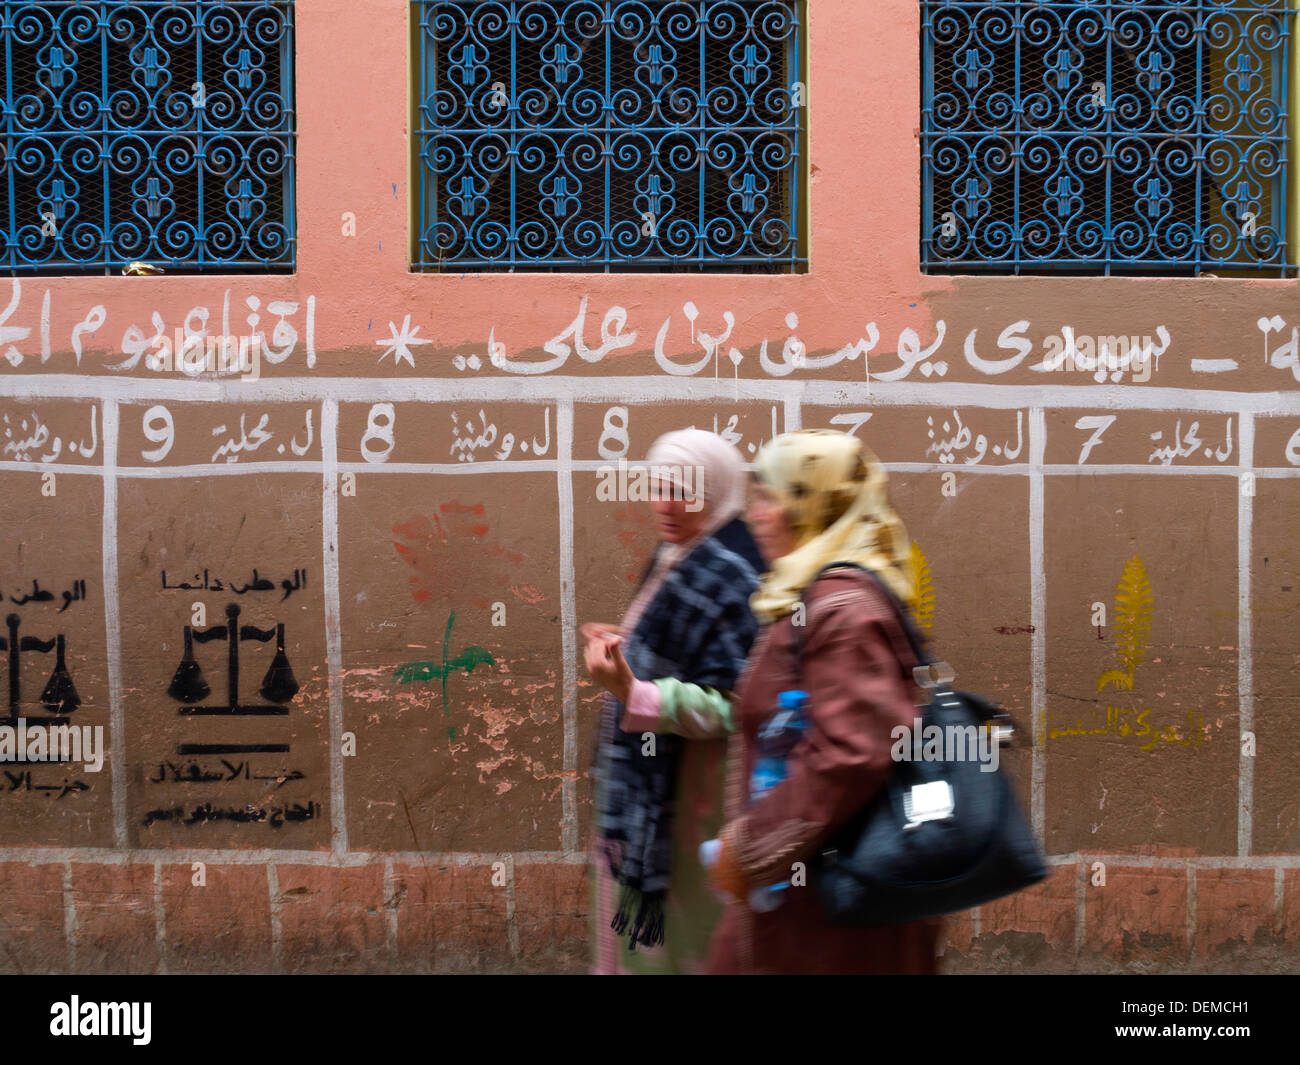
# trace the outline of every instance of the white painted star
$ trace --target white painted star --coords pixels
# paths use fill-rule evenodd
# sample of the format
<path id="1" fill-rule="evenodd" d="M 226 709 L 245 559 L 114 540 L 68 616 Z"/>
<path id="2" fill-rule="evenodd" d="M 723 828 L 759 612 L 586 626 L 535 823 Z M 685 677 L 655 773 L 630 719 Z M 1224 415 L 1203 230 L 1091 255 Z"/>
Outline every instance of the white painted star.
<path id="1" fill-rule="evenodd" d="M 414 369 L 414 359 L 409 347 L 432 343 L 429 339 L 418 338 L 419 326 L 411 327 L 411 317 L 408 313 L 404 318 L 400 331 L 394 322 L 390 321 L 390 337 L 374 342 L 378 346 L 386 346 L 386 349 L 380 357 L 379 362 L 391 354 L 395 356 L 395 365 L 405 360 Z"/>

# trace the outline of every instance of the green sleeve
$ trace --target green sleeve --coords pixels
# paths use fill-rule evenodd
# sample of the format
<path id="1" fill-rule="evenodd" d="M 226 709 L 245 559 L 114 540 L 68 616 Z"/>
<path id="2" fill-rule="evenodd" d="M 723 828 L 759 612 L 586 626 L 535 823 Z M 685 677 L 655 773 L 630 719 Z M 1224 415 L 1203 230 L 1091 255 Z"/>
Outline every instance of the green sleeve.
<path id="1" fill-rule="evenodd" d="M 701 738 L 724 737 L 732 732 L 731 700 L 728 695 L 712 687 L 705 687 L 680 681 L 673 677 L 654 680 L 660 694 L 660 726 L 658 731 L 675 733 L 686 738 Z"/>

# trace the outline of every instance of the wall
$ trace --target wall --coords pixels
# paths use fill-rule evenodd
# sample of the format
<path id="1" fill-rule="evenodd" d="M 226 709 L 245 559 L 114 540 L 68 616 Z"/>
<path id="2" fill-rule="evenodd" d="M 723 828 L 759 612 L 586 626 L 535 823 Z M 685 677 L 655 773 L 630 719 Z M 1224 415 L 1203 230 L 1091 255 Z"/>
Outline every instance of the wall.
<path id="1" fill-rule="evenodd" d="M 689 424 L 733 429 L 745 454 L 777 432 L 802 426 L 854 428 L 889 465 L 895 501 L 930 571 L 933 637 L 965 687 L 1002 700 L 1024 725 L 1025 747 L 1006 756 L 1054 866 L 1044 886 L 954 919 L 946 959 L 951 970 L 1260 969 L 1294 966 L 1300 931 L 1300 805 L 1293 783 L 1296 600 L 1299 593 L 1300 292 L 1295 281 L 926 277 L 918 271 L 918 15 L 915 3 L 817 0 L 809 23 L 811 272 L 798 276 L 415 275 L 408 272 L 407 10 L 402 3 L 299 0 L 297 22 L 299 267 L 293 276 L 55 278 L 0 282 L 0 402 L 6 422 L 0 591 L 27 636 L 64 637 L 78 724 L 103 727 L 109 754 L 98 775 L 49 764 L 7 768 L 0 794 L 0 874 L 9 884 L 0 964 L 16 971 L 578 969 L 584 964 L 590 755 L 598 696 L 578 668 L 575 625 L 619 616 L 652 541 L 643 507 L 597 501 L 594 470 L 621 450 L 637 459 L 659 432 Z M 283 623 L 285 654 L 300 689 L 284 704 L 253 695 L 275 652 L 274 637 L 242 643 L 240 699 L 289 712 L 220 719 L 187 713 L 169 694 L 186 626 L 221 626 L 228 604 L 263 634 Z M 276 356 L 256 382 L 148 372 L 139 354 L 152 336 L 206 320 L 210 332 L 263 331 Z M 1035 369 L 1066 325 L 1080 335 L 1149 337 L 1160 358 L 1146 383 Z M 52 662 L 46 652 L 22 660 L 23 709 L 31 717 Z M 210 688 L 222 695 L 230 672 L 219 640 L 193 648 Z M 226 758 L 178 753 L 185 744 L 287 746 Z"/>

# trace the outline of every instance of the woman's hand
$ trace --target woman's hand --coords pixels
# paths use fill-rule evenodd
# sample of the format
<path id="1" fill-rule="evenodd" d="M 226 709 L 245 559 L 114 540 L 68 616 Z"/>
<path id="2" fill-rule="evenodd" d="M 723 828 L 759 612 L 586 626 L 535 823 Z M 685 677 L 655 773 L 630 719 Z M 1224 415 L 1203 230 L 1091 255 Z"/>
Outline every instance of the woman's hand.
<path id="1" fill-rule="evenodd" d="M 620 631 L 620 626 L 604 623 L 584 623 L 579 631 L 585 643 L 606 634 L 618 635 Z"/>
<path id="2" fill-rule="evenodd" d="M 622 655 L 620 648 L 622 637 L 608 631 L 593 632 L 586 642 L 584 649 L 584 664 L 590 676 L 626 706 L 635 677 Z M 601 625 L 601 629 L 613 628 Z M 584 637 L 588 627 L 584 626 Z"/>

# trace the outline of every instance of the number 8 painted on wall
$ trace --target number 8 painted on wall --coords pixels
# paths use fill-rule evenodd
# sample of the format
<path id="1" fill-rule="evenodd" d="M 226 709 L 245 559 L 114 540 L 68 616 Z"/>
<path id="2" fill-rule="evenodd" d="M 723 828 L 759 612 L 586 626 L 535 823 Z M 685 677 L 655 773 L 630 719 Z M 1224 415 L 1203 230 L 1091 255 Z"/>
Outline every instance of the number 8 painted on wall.
<path id="1" fill-rule="evenodd" d="M 379 403 L 371 406 L 368 417 L 366 432 L 361 441 L 361 452 L 366 461 L 372 463 L 381 463 L 386 462 L 394 448 L 395 409 L 393 403 Z M 383 448 L 375 448 L 370 443 L 376 440 L 385 445 Z"/>

